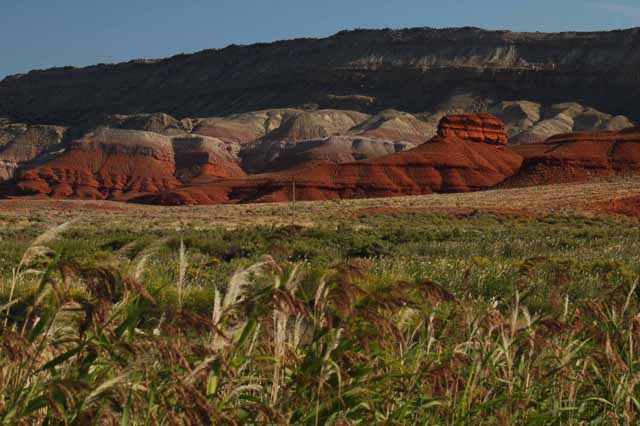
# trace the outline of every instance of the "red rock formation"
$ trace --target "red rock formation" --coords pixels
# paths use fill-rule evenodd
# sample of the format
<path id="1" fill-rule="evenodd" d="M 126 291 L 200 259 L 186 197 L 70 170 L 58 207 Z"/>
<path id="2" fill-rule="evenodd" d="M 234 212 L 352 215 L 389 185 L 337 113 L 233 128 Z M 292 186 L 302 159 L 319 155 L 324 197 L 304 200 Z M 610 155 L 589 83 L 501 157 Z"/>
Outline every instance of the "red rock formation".
<path id="1" fill-rule="evenodd" d="M 441 121 L 438 130 L 438 135 L 442 137 L 455 136 L 459 138 L 476 142 L 498 145 L 506 145 L 508 142 L 504 124 L 493 115 L 486 113 L 476 114 L 453 115 L 445 116 Z"/>
<path id="2" fill-rule="evenodd" d="M 243 176 L 244 174 L 223 149 L 216 146 L 213 141 L 202 137 L 187 137 L 174 139 L 148 132 L 101 128 L 69 144 L 65 153 L 40 166 L 21 172 L 17 180 L 17 187 L 23 194 L 46 195 L 59 198 L 105 199 L 124 200 L 143 194 L 157 193 L 173 189 L 183 184 L 180 179 L 187 180 L 197 177 L 224 178 Z"/>
<path id="3" fill-rule="evenodd" d="M 494 186 L 515 173 L 520 167 L 521 157 L 507 147 L 494 145 L 496 140 L 502 140 L 495 128 L 495 124 L 486 118 L 461 117 L 458 123 L 465 122 L 474 123 L 475 127 L 469 129 L 466 134 L 472 135 L 473 139 L 464 139 L 449 131 L 411 150 L 368 160 L 339 164 L 319 162 L 302 169 L 286 172 L 251 176 L 245 179 L 233 180 L 218 180 L 189 185 L 154 196 L 141 198 L 136 201 L 158 204 L 208 204 L 232 202 L 261 202 L 286 201 L 291 197 L 292 183 L 295 179 L 297 198 L 303 200 L 318 200 L 342 198 L 383 197 L 389 196 L 425 194 L 435 192 L 461 192 L 478 190 Z M 477 134 L 487 134 L 487 143 L 481 143 Z M 483 129 L 483 123 L 487 123 L 488 129 Z M 459 125 L 458 132 L 463 133 Z"/>
<path id="4" fill-rule="evenodd" d="M 505 182 L 505 186 L 524 186 L 556 183 L 584 181 L 594 177 L 604 177 L 616 175 L 627 175 L 640 173 L 640 126 L 615 132 L 579 132 L 552 137 L 544 142 L 517 146 L 512 148 L 524 157 L 522 168 L 517 174 Z"/>
<path id="5" fill-rule="evenodd" d="M 19 173 L 17 186 L 22 193 L 67 197 L 125 200 L 158 204 L 201 204 L 284 201 L 291 197 L 292 182 L 296 180 L 296 193 L 299 200 L 314 200 L 426 194 L 434 192 L 465 192 L 500 186 L 520 186 L 588 180 L 593 177 L 640 173 L 640 127 L 612 132 L 580 132 L 553 137 L 544 142 L 512 147 L 506 145 L 504 126 L 490 114 L 448 116 L 442 119 L 435 138 L 406 152 L 393 152 L 395 145 L 381 147 L 393 153 L 377 157 L 380 146 L 351 140 L 352 136 L 336 136 L 321 140 L 292 142 L 292 148 L 285 152 L 271 173 L 246 176 L 225 141 L 193 134 L 171 137 L 147 132 L 117 129 L 100 129 L 70 144 L 65 152 L 47 163 Z M 355 161 L 358 155 L 367 156 L 366 160 Z"/>
<path id="6" fill-rule="evenodd" d="M 41 166 L 19 173 L 17 188 L 25 193 L 44 194 L 54 197 L 63 198 L 71 197 L 87 199 L 117 199 L 126 198 L 125 194 L 135 194 L 164 191 L 175 187 L 180 183 L 174 176 L 175 166 L 172 146 L 168 139 L 153 133 L 111 129 L 100 129 L 79 140 L 72 142 L 64 154 Z"/>

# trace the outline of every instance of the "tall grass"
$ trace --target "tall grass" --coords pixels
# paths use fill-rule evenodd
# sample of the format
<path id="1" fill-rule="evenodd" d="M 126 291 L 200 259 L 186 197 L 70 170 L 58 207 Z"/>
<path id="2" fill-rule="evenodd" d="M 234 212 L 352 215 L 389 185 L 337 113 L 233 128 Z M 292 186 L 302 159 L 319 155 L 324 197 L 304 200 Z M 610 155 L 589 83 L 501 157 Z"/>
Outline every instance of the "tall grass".
<path id="1" fill-rule="evenodd" d="M 376 424 L 394 425 L 637 424 L 640 420 L 638 342 L 640 335 L 640 310 L 638 281 L 608 265 L 590 266 L 588 283 L 598 287 L 580 294 L 575 289 L 587 272 L 554 259 L 520 259 L 498 262 L 481 257 L 452 262 L 434 258 L 428 266 L 411 258 L 339 259 L 328 265 L 277 261 L 271 256 L 238 267 L 225 285 L 211 284 L 210 305 L 200 310 L 190 308 L 189 301 L 201 293 L 204 283 L 189 279 L 190 270 L 184 241 L 173 249 L 177 256 L 177 285 L 159 286 L 146 282 L 155 275 L 157 249 L 141 249 L 129 264 L 105 262 L 79 263 L 47 248 L 70 224 L 37 239 L 25 254 L 10 285 L 5 286 L 0 355 L 0 420 L 4 424 L 115 424 L 156 425 L 244 424 L 339 425 Z"/>

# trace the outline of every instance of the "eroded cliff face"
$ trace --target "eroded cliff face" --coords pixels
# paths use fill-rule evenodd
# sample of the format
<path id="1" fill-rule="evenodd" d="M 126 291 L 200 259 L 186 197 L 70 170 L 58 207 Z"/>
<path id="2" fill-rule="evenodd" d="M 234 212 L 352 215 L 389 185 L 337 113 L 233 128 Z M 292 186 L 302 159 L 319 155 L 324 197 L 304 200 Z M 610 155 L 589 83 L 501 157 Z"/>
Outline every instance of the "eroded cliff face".
<path id="1" fill-rule="evenodd" d="M 470 115 L 472 114 L 457 115 L 452 115 L 444 117 L 441 121 L 438 130 L 438 136 L 445 138 L 450 136 L 481 143 L 485 143 L 495 145 L 507 145 L 508 141 L 504 123 L 491 114 L 485 113 Z"/>
<path id="2" fill-rule="evenodd" d="M 99 128 L 81 138 L 68 143 L 65 152 L 46 163 L 19 171 L 17 175 L 15 187 L 21 195 L 34 195 L 65 198 L 127 200 L 141 194 L 157 193 L 179 187 L 183 182 L 201 178 L 227 179 L 245 176 L 234 156 L 227 151 L 224 142 L 218 139 L 194 135 L 170 137 L 151 132 L 108 128 Z"/>
<path id="3" fill-rule="evenodd" d="M 373 113 L 389 108 L 413 112 L 433 111 L 442 105 L 454 105 L 461 99 L 469 100 L 468 108 L 479 112 L 491 103 L 524 98 L 547 105 L 572 100 L 615 115 L 623 114 L 638 121 L 640 107 L 640 29 L 607 32 L 546 34 L 480 30 L 475 28 L 441 29 L 418 28 L 402 30 L 362 30 L 342 32 L 325 39 L 302 39 L 247 46 L 235 46 L 153 61 L 140 61 L 83 68 L 60 68 L 9 77 L 0 83 L 0 115 L 16 120 L 72 125 L 95 121 L 113 114 L 165 112 L 178 118 L 212 116 L 277 107 L 299 106 L 311 103 L 324 107 L 353 109 Z"/>
<path id="4" fill-rule="evenodd" d="M 67 131 L 65 127 L 41 125 L 31 125 L 20 123 L 13 123 L 6 121 L 0 121 L 0 183 L 13 179 L 18 168 L 24 165 L 32 164 L 39 161 L 45 161 L 52 156 L 54 152 L 61 149 L 63 140 Z"/>

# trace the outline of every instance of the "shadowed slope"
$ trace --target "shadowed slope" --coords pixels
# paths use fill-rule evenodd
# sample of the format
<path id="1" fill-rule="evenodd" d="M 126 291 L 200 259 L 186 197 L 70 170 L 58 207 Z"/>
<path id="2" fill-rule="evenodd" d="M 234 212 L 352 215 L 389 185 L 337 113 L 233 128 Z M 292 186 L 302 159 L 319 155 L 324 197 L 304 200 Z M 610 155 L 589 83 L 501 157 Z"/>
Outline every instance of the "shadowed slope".
<path id="1" fill-rule="evenodd" d="M 291 142 L 265 140 L 254 144 L 241 152 L 242 164 L 246 171 L 257 173 L 280 171 L 295 168 L 305 167 L 309 163 L 316 161 L 324 161 L 332 163 L 339 163 L 352 162 L 357 160 L 368 159 L 406 150 L 415 146 L 411 143 L 399 141 L 385 140 L 367 137 L 346 135 L 342 136 L 335 135 L 325 138 Z"/>
<path id="2" fill-rule="evenodd" d="M 412 142 L 414 144 L 420 144 L 432 138 L 435 134 L 436 129 L 432 126 L 420 120 L 411 114 L 399 111 L 391 110 L 386 110 L 375 115 L 352 129 L 351 133 L 361 136 L 373 137 L 387 140 Z"/>

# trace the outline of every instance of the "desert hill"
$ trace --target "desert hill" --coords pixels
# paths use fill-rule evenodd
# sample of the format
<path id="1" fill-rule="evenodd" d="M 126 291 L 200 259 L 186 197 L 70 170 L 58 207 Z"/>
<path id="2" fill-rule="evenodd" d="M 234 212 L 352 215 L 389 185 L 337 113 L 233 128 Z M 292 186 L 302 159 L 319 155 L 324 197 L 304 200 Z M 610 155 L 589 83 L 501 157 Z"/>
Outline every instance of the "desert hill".
<path id="1" fill-rule="evenodd" d="M 0 182 L 12 179 L 18 169 L 31 167 L 51 159 L 64 150 L 66 144 L 102 127 L 152 132 L 169 137 L 201 136 L 214 139 L 239 162 L 247 174 L 281 170 L 314 160 L 327 160 L 337 162 L 360 160 L 405 150 L 425 142 L 435 136 L 441 119 L 447 115 L 466 113 L 465 109 L 458 106 L 447 105 L 435 113 L 412 114 L 396 110 L 384 110 L 372 115 L 349 110 L 321 109 L 310 110 L 294 109 L 271 109 L 219 117 L 190 117 L 179 119 L 165 113 L 148 113 L 129 115 L 118 114 L 110 116 L 91 127 L 68 127 L 19 123 L 0 119 Z M 505 123 L 510 144 L 541 142 L 552 136 L 575 131 L 619 130 L 633 126 L 633 122 L 625 116 L 613 116 L 576 103 L 567 103 L 545 106 L 529 101 L 508 101 L 491 105 L 489 110 Z"/>
<path id="2" fill-rule="evenodd" d="M 17 178 L 16 189 L 23 194 L 35 194 L 61 198 L 106 199 L 125 200 L 135 195 L 165 191 L 179 186 L 182 179 L 191 179 L 204 176 L 218 178 L 238 177 L 245 175 L 232 156 L 224 148 L 221 141 L 210 138 L 193 136 L 172 138 L 155 133 L 131 130 L 100 128 L 69 144 L 64 152 L 52 160 L 19 173 Z"/>
<path id="3" fill-rule="evenodd" d="M 518 173 L 505 182 L 505 186 L 527 186 L 563 182 L 580 182 L 596 177 L 607 177 L 617 175 L 632 175 L 640 173 L 640 126 L 619 131 L 585 132 L 579 132 L 554 136 L 544 142 L 524 145 L 515 146 L 513 150 L 523 157 L 522 167 Z"/>
<path id="4" fill-rule="evenodd" d="M 305 167 L 309 163 L 320 160 L 335 163 L 342 163 L 377 157 L 407 150 L 416 145 L 402 140 L 385 139 L 348 135 L 335 135 L 323 138 L 297 141 L 262 140 L 244 149 L 241 154 L 243 168 L 249 172 L 259 173 Z"/>
<path id="5" fill-rule="evenodd" d="M 396 141 L 403 141 L 418 144 L 422 143 L 434 136 L 437 129 L 437 123 L 434 125 L 430 120 L 422 120 L 411 114 L 395 110 L 386 110 L 375 114 L 351 129 L 351 133 L 360 136 L 364 136 Z"/>
<path id="6" fill-rule="evenodd" d="M 624 116 L 614 116 L 574 102 L 545 106 L 529 101 L 508 101 L 494 105 L 489 110 L 506 123 L 511 144 L 542 142 L 550 137 L 560 134 L 583 131 L 618 131 L 633 126 L 632 120 Z"/>
<path id="7" fill-rule="evenodd" d="M 640 119 L 640 28 L 608 32 L 522 33 L 464 28 L 345 31 L 323 39 L 301 39 L 215 49 L 170 58 L 77 68 L 65 67 L 10 76 L 0 82 L 0 147 L 0 195 L 111 200 L 166 204 L 202 204 L 290 200 L 295 179 L 299 199 L 327 199 L 469 191 L 578 181 L 640 172 L 639 128 L 635 127 Z"/>
<path id="8" fill-rule="evenodd" d="M 595 177 L 640 174 L 640 128 L 632 127 L 623 130 L 580 132 L 556 135 L 543 142 L 509 144 L 506 124 L 490 113 L 446 115 L 441 119 L 434 137 L 417 143 L 409 142 L 429 135 L 429 129 L 422 126 L 425 122 L 408 113 L 388 111 L 372 116 L 352 111 L 324 110 L 306 111 L 294 110 L 269 110 L 214 119 L 176 119 L 165 114 L 152 114 L 110 117 L 109 124 L 116 127 L 100 127 L 78 138 L 62 144 L 62 149 L 41 156 L 17 169 L 15 179 L 6 180 L 3 190 L 4 196 L 46 196 L 58 198 L 102 199 L 159 204 L 207 204 L 249 202 L 284 201 L 292 198 L 292 187 L 295 180 L 297 198 L 304 200 L 374 197 L 476 191 L 498 186 L 513 187 L 588 180 Z M 570 104 L 579 117 L 584 108 Z M 199 134 L 205 128 L 216 137 Z M 239 134 L 232 133 L 235 125 L 240 130 Z M 564 112 L 568 106 L 562 105 L 557 109 Z M 603 120 L 590 123 L 599 127 Z M 382 128 L 385 132 L 370 134 Z"/>
<path id="9" fill-rule="evenodd" d="M 156 204 L 208 204 L 226 202 L 265 202 L 284 201 L 291 198 L 295 179 L 296 197 L 303 200 L 317 200 L 427 194 L 435 192 L 467 192 L 493 187 L 515 173 L 519 168 L 523 158 L 502 144 L 496 144 L 496 140 L 507 141 L 503 123 L 488 114 L 471 116 L 454 116 L 444 120 L 435 138 L 408 151 L 386 155 L 374 159 L 343 163 L 320 162 L 287 172 L 252 176 L 247 179 L 216 181 L 201 185 L 187 185 L 176 190 L 134 200 Z"/>

